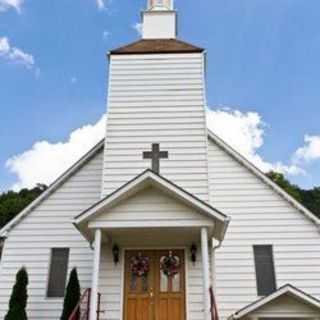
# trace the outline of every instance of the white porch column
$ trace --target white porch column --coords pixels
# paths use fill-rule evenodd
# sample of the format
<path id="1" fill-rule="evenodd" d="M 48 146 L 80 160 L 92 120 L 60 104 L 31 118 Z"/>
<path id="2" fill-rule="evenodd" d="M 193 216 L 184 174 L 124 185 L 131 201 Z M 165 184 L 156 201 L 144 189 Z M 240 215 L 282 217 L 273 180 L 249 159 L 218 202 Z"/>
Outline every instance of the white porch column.
<path id="1" fill-rule="evenodd" d="M 208 231 L 205 227 L 201 229 L 201 244 L 202 256 L 203 278 L 203 287 L 204 293 L 203 291 L 204 299 L 204 320 L 209 320 L 210 318 L 210 297 L 209 292 L 210 284 L 209 265 L 209 261 L 208 240 Z"/>
<path id="2" fill-rule="evenodd" d="M 97 314 L 98 294 L 99 272 L 100 265 L 101 243 L 101 239 L 102 235 L 101 233 L 101 229 L 97 229 L 95 232 L 94 251 L 93 271 L 92 276 L 91 294 L 90 309 L 90 320 L 96 320 L 97 318 Z"/>

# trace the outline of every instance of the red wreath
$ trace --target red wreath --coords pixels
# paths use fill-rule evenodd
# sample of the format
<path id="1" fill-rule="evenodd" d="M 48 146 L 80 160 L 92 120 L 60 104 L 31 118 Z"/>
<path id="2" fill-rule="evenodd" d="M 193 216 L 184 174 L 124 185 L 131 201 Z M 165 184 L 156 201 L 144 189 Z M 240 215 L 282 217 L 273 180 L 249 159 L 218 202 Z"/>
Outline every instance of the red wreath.
<path id="1" fill-rule="evenodd" d="M 145 256 L 140 255 L 138 256 L 133 256 L 131 259 L 130 270 L 131 268 L 131 273 L 136 276 L 141 277 L 145 276 L 149 273 L 150 269 L 149 257 L 145 257 Z"/>
<path id="2" fill-rule="evenodd" d="M 180 265 L 180 261 L 178 257 L 172 255 L 171 251 L 168 256 L 162 258 L 160 263 L 160 267 L 163 273 L 168 277 L 172 277 L 179 273 Z"/>

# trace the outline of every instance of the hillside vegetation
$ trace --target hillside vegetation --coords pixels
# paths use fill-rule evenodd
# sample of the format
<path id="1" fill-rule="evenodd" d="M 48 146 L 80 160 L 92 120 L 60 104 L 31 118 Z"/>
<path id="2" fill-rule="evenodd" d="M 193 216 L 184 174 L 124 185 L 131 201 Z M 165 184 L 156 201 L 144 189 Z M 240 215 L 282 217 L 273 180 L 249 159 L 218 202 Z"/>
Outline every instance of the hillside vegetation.
<path id="1" fill-rule="evenodd" d="M 312 189 L 308 190 L 302 189 L 296 185 L 292 184 L 285 178 L 283 174 L 278 173 L 274 172 L 270 172 L 266 175 L 270 178 L 282 188 L 297 200 L 301 203 L 312 212 L 320 218 L 320 187 L 316 187 Z"/>
<path id="2" fill-rule="evenodd" d="M 40 184 L 35 187 L 36 188 L 30 189 L 23 189 L 18 192 L 9 191 L 0 195 L 0 229 L 26 207 L 34 200 L 44 191 L 48 188 L 44 185 Z"/>

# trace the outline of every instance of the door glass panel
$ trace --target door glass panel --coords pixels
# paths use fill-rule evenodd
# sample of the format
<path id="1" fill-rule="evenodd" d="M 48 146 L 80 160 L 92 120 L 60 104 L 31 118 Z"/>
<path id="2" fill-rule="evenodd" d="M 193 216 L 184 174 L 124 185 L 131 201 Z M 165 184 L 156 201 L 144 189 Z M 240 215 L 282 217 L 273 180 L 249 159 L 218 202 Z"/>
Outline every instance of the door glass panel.
<path id="1" fill-rule="evenodd" d="M 178 266 L 178 270 L 173 264 L 173 266 L 168 268 L 166 272 L 164 272 L 160 267 L 160 292 L 179 292 L 180 290 L 181 285 L 180 264 L 180 259 L 178 256 L 174 256 L 174 261 L 176 261 Z M 168 259 L 168 256 L 162 256 L 160 259 L 160 265 L 162 265 L 165 259 Z"/>
<path id="2" fill-rule="evenodd" d="M 163 292 L 168 292 L 169 290 L 169 280 L 167 276 L 160 267 L 160 291 Z M 167 256 L 162 256 L 160 259 L 160 265 L 161 265 L 166 257 Z"/>
<path id="3" fill-rule="evenodd" d="M 172 291 L 175 292 L 179 292 L 180 290 L 180 271 L 179 273 L 173 276 L 172 279 Z"/>
<path id="4" fill-rule="evenodd" d="M 163 292 L 167 292 L 168 290 L 168 283 L 169 285 L 168 277 L 162 272 L 164 271 L 160 271 L 160 291 Z"/>
<path id="5" fill-rule="evenodd" d="M 142 292 L 144 293 L 149 291 L 149 286 L 148 275 L 144 275 L 146 276 L 141 277 L 142 285 Z"/>
<path id="6" fill-rule="evenodd" d="M 132 274 L 131 273 L 130 286 L 130 290 L 131 292 L 135 292 L 137 289 L 137 279 L 138 279 L 136 275 Z"/>

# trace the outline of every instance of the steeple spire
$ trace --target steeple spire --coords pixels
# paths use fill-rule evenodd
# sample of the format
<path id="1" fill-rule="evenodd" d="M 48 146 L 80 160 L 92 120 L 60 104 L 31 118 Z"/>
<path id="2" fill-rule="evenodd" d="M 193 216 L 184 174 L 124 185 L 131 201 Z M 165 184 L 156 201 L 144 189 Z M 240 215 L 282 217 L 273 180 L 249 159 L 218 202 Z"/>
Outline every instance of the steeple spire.
<path id="1" fill-rule="evenodd" d="M 174 0 L 148 0 L 147 10 L 143 12 L 143 39 L 172 39 L 176 38 L 177 31 L 176 22 L 176 12 L 174 9 Z"/>

